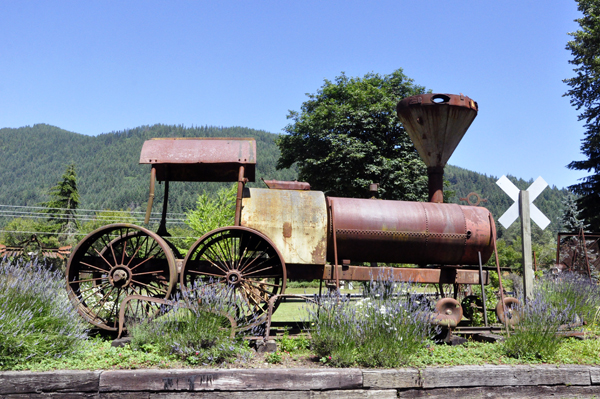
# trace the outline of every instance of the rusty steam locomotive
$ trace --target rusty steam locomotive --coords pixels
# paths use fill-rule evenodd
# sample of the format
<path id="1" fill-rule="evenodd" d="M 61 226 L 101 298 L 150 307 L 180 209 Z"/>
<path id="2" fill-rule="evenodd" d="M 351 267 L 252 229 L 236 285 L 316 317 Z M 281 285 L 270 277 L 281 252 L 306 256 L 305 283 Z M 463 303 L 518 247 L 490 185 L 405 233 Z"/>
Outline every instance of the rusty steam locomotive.
<path id="1" fill-rule="evenodd" d="M 116 330 L 120 303 L 129 295 L 143 295 L 156 298 L 170 298 L 178 284 L 183 291 L 200 281 L 232 285 L 255 313 L 266 313 L 270 299 L 285 292 L 287 280 L 310 279 L 329 280 L 339 286 L 340 280 L 369 281 L 379 273 L 385 273 L 397 281 L 437 284 L 487 284 L 487 272 L 473 267 L 487 261 L 495 249 L 495 224 L 492 216 L 486 208 L 443 203 L 442 188 L 443 167 L 477 114 L 477 103 L 463 95 L 425 94 L 402 100 L 398 105 L 398 114 L 429 169 L 429 202 L 418 202 L 326 197 L 323 192 L 310 190 L 307 183 L 266 181 L 267 189 L 245 187 L 245 182 L 255 181 L 256 147 L 254 139 L 223 138 L 157 139 L 146 141 L 141 152 L 140 163 L 151 165 L 150 197 L 146 219 L 150 214 L 156 180 L 166 183 L 161 226 L 156 233 L 142 227 L 129 224 L 111 224 L 98 229 L 84 238 L 72 252 L 67 269 L 67 289 L 71 300 L 88 321 L 103 329 Z M 205 181 L 238 182 L 234 226 L 219 228 L 206 234 L 194 243 L 184 258 L 168 240 L 165 226 L 169 181 Z M 454 326 L 462 316 L 461 306 L 455 299 L 447 298 L 439 307 L 442 321 Z M 366 267 L 364 262 L 415 264 L 419 267 Z"/>

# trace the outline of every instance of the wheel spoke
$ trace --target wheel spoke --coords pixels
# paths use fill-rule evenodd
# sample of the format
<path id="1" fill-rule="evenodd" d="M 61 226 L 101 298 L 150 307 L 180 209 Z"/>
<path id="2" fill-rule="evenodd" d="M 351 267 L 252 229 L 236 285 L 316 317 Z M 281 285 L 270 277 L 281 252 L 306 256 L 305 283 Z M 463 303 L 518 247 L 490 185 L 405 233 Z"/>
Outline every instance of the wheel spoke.
<path id="1" fill-rule="evenodd" d="M 102 241 L 98 243 L 102 244 L 100 246 L 100 248 L 105 248 L 107 247 L 109 243 L 106 242 L 105 236 L 101 236 L 100 239 Z M 97 252 L 99 252 L 95 249 L 97 248 L 92 248 Z"/>
<path id="2" fill-rule="evenodd" d="M 153 240 L 153 242 L 150 249 L 146 252 L 146 256 L 154 251 L 159 245 L 157 241 Z M 155 255 L 152 256 L 156 256 L 156 253 Z"/>
<path id="3" fill-rule="evenodd" d="M 246 282 L 251 284 L 254 287 L 258 289 L 268 295 L 269 297 L 273 295 L 274 294 L 266 290 L 260 286 L 261 283 L 250 280 L 246 280 Z"/>
<path id="4" fill-rule="evenodd" d="M 98 303 L 91 308 L 90 307 L 90 311 L 92 311 L 96 308 L 101 304 L 104 305 L 106 302 L 105 298 L 106 298 L 114 291 L 115 287 L 112 287 L 110 291 L 104 295 Z M 101 308 L 102 310 L 102 307 Z"/>
<path id="5" fill-rule="evenodd" d="M 260 267 L 266 263 L 272 260 L 271 258 L 265 258 L 267 259 L 263 259 L 262 262 L 256 264 L 251 267 L 250 267 L 252 263 L 251 263 L 243 270 L 244 274 L 249 274 L 250 271 L 255 269 L 258 267 Z M 255 258 L 255 260 L 257 259 L 261 259 L 259 258 Z"/>
<path id="6" fill-rule="evenodd" d="M 103 285 L 107 286 L 111 286 L 110 285 L 107 281 L 106 283 L 104 283 L 99 286 L 93 286 L 83 291 L 80 290 L 79 292 L 80 296 L 82 292 L 86 292 L 90 290 L 91 289 L 97 289 L 94 291 L 83 299 L 82 298 L 81 303 L 83 303 L 87 301 L 87 299 L 88 299 L 97 293 L 103 291 L 99 288 L 103 286 Z"/>
<path id="7" fill-rule="evenodd" d="M 90 264 L 86 263 L 82 261 L 80 263 L 87 266 L 102 272 L 109 272 L 109 270 L 105 269 L 99 268 Z M 80 270 L 81 272 L 81 269 Z"/>
<path id="8" fill-rule="evenodd" d="M 190 273 L 193 273 L 208 276 L 220 278 L 221 278 L 225 277 L 223 275 L 219 275 L 210 273 L 193 270 L 189 270 Z"/>
<path id="9" fill-rule="evenodd" d="M 227 270 L 226 270 L 222 268 L 211 260 L 206 257 L 206 253 L 203 253 L 202 256 L 204 259 L 204 260 L 208 261 L 212 265 L 220 270 L 225 274 L 227 274 Z"/>
<path id="10" fill-rule="evenodd" d="M 165 270 L 155 270 L 157 271 L 152 271 L 137 273 L 132 273 L 132 275 L 136 276 L 141 275 L 152 274 L 161 273 L 165 273 Z"/>
<path id="11" fill-rule="evenodd" d="M 132 277 L 131 281 L 137 283 L 135 284 L 141 285 L 149 289 L 152 289 L 159 292 L 164 292 L 164 293 L 168 292 L 166 290 L 162 290 L 155 287 L 152 287 L 146 284 L 136 280 L 135 281 Z"/>
<path id="12" fill-rule="evenodd" d="M 268 266 L 268 267 L 258 270 L 256 270 L 250 273 L 246 273 L 243 275 L 248 276 L 258 273 L 260 273 L 262 271 L 268 270 L 270 269 L 274 269 L 275 266 Z"/>
<path id="13" fill-rule="evenodd" d="M 233 264 L 234 266 L 234 260 L 232 255 L 231 246 L 231 237 L 224 234 L 223 233 L 218 241 L 217 241 L 215 246 L 219 249 L 221 253 L 222 259 L 229 262 L 229 269 L 234 269 Z"/>
<path id="14" fill-rule="evenodd" d="M 254 284 L 256 283 L 261 285 L 265 285 L 278 288 L 281 288 L 281 284 L 274 284 L 265 282 L 246 279 L 245 281 L 251 283 L 249 284 Z"/>
<path id="15" fill-rule="evenodd" d="M 104 257 L 98 250 L 94 248 L 94 251 L 109 265 L 112 270 L 113 265 L 104 258 Z"/>
<path id="16" fill-rule="evenodd" d="M 136 249 L 133 254 L 128 263 L 126 266 L 129 267 L 131 263 L 141 248 L 141 244 L 140 246 L 139 241 L 140 240 L 136 241 Z"/>
<path id="17" fill-rule="evenodd" d="M 217 281 L 210 283 L 209 283 L 205 286 L 210 286 L 221 285 L 225 283 L 225 279 L 221 277 Z"/>
<path id="18" fill-rule="evenodd" d="M 129 269 L 132 271 L 136 268 L 140 266 L 151 259 L 154 258 L 154 255 L 150 257 L 145 259 L 141 262 L 135 266 Z"/>
<path id="19" fill-rule="evenodd" d="M 264 302 L 264 298 L 257 294 L 254 288 L 260 288 L 251 286 L 249 287 L 244 287 L 243 289 L 247 296 L 249 300 L 252 299 L 253 304 L 248 301 L 249 303 L 248 304 L 252 306 L 256 309 L 261 307 L 258 305 L 260 302 Z"/>
<path id="20" fill-rule="evenodd" d="M 123 265 L 125 261 L 126 251 L 128 240 L 125 240 L 123 244 L 122 254 L 122 258 L 121 263 Z"/>
<path id="21" fill-rule="evenodd" d="M 70 283 L 75 283 L 88 282 L 93 281 L 106 279 L 108 277 L 98 277 L 96 278 L 86 279 L 70 281 Z"/>
<path id="22" fill-rule="evenodd" d="M 110 251 L 111 249 L 112 255 L 115 263 L 115 267 L 118 264 L 112 243 L 113 242 L 109 243 Z"/>
<path id="23" fill-rule="evenodd" d="M 227 249 L 222 247 L 221 241 L 217 241 L 215 244 L 208 247 L 211 252 L 217 259 L 221 259 L 221 261 L 225 263 L 224 264 L 228 270 L 232 269 L 231 257 L 227 255 L 228 251 Z"/>
<path id="24" fill-rule="evenodd" d="M 113 327 L 116 326 L 117 319 L 114 316 L 117 314 L 118 306 L 120 303 L 119 299 L 121 295 L 122 289 L 117 289 L 117 296 L 113 303 L 113 305 L 108 315 L 109 317 L 112 316 L 113 320 Z M 109 322 L 109 320 L 106 321 Z"/>

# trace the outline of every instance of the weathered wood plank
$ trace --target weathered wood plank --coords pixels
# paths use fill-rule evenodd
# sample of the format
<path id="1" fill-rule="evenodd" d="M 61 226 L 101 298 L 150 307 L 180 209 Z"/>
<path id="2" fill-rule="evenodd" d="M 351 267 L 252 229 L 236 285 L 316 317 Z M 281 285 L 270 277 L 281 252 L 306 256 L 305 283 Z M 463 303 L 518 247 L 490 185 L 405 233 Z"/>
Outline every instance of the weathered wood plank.
<path id="1" fill-rule="evenodd" d="M 396 389 L 401 388 L 413 388 L 420 387 L 420 374 L 418 369 L 395 369 L 393 370 L 363 370 L 363 387 L 368 388 L 392 388 Z"/>
<path id="2" fill-rule="evenodd" d="M 239 392 L 216 391 L 194 392 L 173 392 L 151 393 L 150 396 L 141 396 L 140 399 L 376 399 L 397 399 L 397 390 L 333 390 L 331 391 L 251 391 Z M 120 394 L 115 392 L 101 393 L 100 399 L 119 399 L 124 397 L 128 399 L 133 398 L 128 396 L 119 396 Z"/>
<path id="3" fill-rule="evenodd" d="M 600 384 L 600 367 L 590 367 L 589 369 L 590 373 L 591 381 L 592 384 L 596 385 Z"/>
<path id="4" fill-rule="evenodd" d="M 422 371 L 422 388 L 462 387 L 483 386 L 509 386 L 532 385 L 591 385 L 589 367 L 583 366 L 558 366 L 541 365 L 533 367 L 529 366 L 497 366 L 488 365 L 484 366 L 458 366 L 446 368 L 427 368 Z"/>
<path id="5" fill-rule="evenodd" d="M 124 391 L 168 391 L 239 390 L 321 390 L 350 389 L 362 387 L 362 372 L 358 369 L 292 369 L 201 369 L 195 370 L 186 369 L 172 370 L 139 370 L 105 371 L 100 375 L 99 392 Z"/>
<path id="6" fill-rule="evenodd" d="M 412 389 L 399 392 L 398 398 L 416 398 L 439 399 L 459 398 L 464 399 L 521 399 L 544 398 L 559 398 L 564 399 L 571 398 L 575 399 L 592 398 L 598 398 L 600 394 L 600 386 L 569 386 L 560 385 L 556 386 L 522 386 L 500 387 L 482 387 L 460 388 L 418 389 Z"/>
<path id="7" fill-rule="evenodd" d="M 4 399 L 100 399 L 99 393 L 83 393 L 63 392 L 59 393 L 55 392 L 53 393 L 36 393 L 14 394 L 2 395 L 1 398 Z"/>
<path id="8" fill-rule="evenodd" d="M 62 370 L 61 371 L 43 372 L 18 372 L 14 371 L 0 372 L 0 395 L 25 393 L 46 392 L 98 392 L 100 371 L 84 371 Z"/>

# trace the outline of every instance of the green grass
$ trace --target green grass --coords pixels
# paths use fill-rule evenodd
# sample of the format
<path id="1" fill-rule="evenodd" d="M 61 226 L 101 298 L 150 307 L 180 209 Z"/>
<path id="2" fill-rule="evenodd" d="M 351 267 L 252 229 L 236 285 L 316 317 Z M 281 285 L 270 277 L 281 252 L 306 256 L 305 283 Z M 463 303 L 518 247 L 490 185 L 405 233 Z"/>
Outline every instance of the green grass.
<path id="1" fill-rule="evenodd" d="M 304 321 L 307 319 L 306 306 L 312 306 L 308 301 L 307 304 L 300 302 L 282 302 L 273 315 L 272 321 Z M 318 294 L 319 290 L 318 288 L 286 288 L 285 294 L 309 295 Z M 356 294 L 361 293 L 359 284 L 355 284 L 353 290 L 343 289 L 341 290 L 342 294 Z M 324 287 L 322 291 L 325 294 L 327 291 Z"/>
<path id="2" fill-rule="evenodd" d="M 506 356 L 500 343 L 481 343 L 470 341 L 466 344 L 461 346 L 436 345 L 431 344 L 426 348 L 419 350 L 406 366 L 420 368 L 434 366 L 480 365 L 488 364 L 501 365 L 538 364 L 544 363 L 558 364 L 600 365 L 600 339 L 579 340 L 571 338 L 567 338 L 555 356 L 545 362 L 519 360 Z M 128 345 L 122 348 L 113 348 L 109 342 L 96 338 L 88 340 L 80 353 L 58 359 L 51 357 L 23 362 L 15 366 L 13 370 L 22 370 L 43 371 L 64 369 L 69 370 L 131 369 L 150 368 L 181 368 L 190 367 L 187 363 L 177 360 L 175 356 L 161 356 L 151 348 L 147 352 L 133 349 Z M 284 355 L 292 357 L 307 357 L 312 355 L 311 351 L 298 349 Z M 295 338 L 286 338 L 290 341 Z"/>
<path id="3" fill-rule="evenodd" d="M 84 343 L 80 352 L 69 356 L 64 356 L 60 358 L 48 357 L 41 359 L 32 359 L 28 361 L 22 362 L 15 366 L 12 370 L 23 370 L 42 371 L 66 369 L 71 370 L 132 369 L 145 368 L 182 368 L 187 366 L 181 361 L 177 360 L 175 356 L 164 356 L 159 354 L 150 347 L 148 351 L 134 350 L 128 345 L 121 348 L 112 347 L 110 341 L 106 341 L 99 338 L 91 339 Z"/>
<path id="4" fill-rule="evenodd" d="M 548 364 L 567 364 L 600 365 L 600 340 L 596 339 L 580 340 L 572 338 L 566 338 L 562 345 L 555 355 L 545 361 L 517 359 L 507 356 L 502 343 L 482 343 L 470 341 L 466 344 L 461 346 L 432 345 L 419 351 L 408 365 L 412 367 L 443 366 L 476 365 L 492 364 L 497 365 Z"/>

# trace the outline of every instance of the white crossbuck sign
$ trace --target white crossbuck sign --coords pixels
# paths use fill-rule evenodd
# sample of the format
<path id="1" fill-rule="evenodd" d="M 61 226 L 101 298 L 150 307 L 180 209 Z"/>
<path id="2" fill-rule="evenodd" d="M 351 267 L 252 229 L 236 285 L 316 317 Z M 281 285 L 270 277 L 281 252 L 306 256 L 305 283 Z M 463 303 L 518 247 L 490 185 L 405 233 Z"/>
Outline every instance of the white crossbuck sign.
<path id="1" fill-rule="evenodd" d="M 519 217 L 519 208 L 518 203 L 520 190 L 505 176 L 502 176 L 496 183 L 503 191 L 507 193 L 514 202 L 511 206 L 498 220 L 506 229 Z M 530 186 L 527 190 L 529 192 L 530 212 L 530 218 L 543 230 L 551 221 L 532 203 L 548 185 L 542 177 L 538 177 Z"/>

